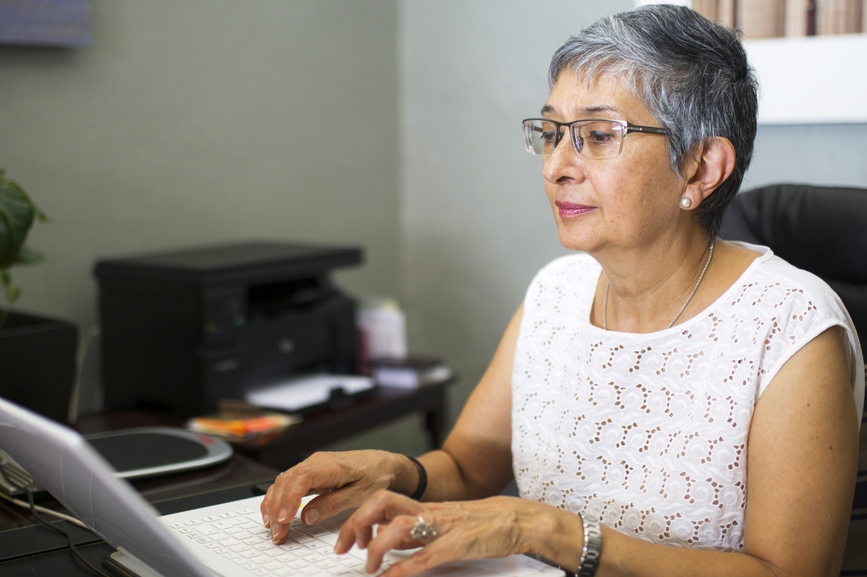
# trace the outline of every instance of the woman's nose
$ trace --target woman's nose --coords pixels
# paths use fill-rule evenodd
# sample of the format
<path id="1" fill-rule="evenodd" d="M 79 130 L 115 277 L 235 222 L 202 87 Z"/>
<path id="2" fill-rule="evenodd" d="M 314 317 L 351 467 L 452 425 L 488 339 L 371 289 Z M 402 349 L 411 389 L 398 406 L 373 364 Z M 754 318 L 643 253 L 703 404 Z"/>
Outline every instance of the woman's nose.
<path id="1" fill-rule="evenodd" d="M 581 158 L 577 152 L 572 142 L 568 129 L 562 133 L 562 136 L 550 155 L 543 157 L 543 176 L 547 181 L 556 182 L 565 176 L 567 176 L 574 179 L 581 171 Z"/>

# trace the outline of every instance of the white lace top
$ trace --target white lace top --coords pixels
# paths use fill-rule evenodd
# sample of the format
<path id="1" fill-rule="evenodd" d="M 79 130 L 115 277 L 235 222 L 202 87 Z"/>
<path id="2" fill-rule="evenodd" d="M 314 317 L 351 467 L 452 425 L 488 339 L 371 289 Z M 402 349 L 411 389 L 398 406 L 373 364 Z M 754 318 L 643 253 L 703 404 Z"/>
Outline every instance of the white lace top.
<path id="1" fill-rule="evenodd" d="M 819 279 L 784 262 L 765 247 L 750 246 L 765 253 L 750 266 L 741 279 L 704 312 L 672 328 L 645 335 L 605 331 L 588 323 L 594 292 L 602 268 L 589 255 L 579 254 L 559 258 L 541 270 L 527 291 L 513 374 L 512 445 L 514 474 L 521 495 L 568 510 L 597 516 L 604 525 L 652 541 L 722 550 L 742 550 L 745 499 L 747 435 L 755 403 L 782 365 L 801 347 L 830 326 L 842 325 L 848 332 L 853 351 L 853 388 L 859 408 L 863 405 L 864 387 L 863 357 L 850 320 L 838 297 Z"/>

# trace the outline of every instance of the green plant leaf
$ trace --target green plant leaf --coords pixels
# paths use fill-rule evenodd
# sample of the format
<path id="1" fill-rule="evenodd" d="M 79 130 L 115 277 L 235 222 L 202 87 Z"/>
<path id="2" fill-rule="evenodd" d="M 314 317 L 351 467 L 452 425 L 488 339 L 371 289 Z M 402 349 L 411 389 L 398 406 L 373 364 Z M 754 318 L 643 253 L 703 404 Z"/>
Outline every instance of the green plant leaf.
<path id="1" fill-rule="evenodd" d="M 33 224 L 35 219 L 45 220 L 45 215 L 36 207 L 22 187 L 16 181 L 5 178 L 5 171 L 0 168 L 0 269 L 6 269 L 19 264 L 33 264 L 42 261 L 40 254 L 24 249 L 24 242 Z"/>
<path id="2" fill-rule="evenodd" d="M 17 301 L 21 293 L 21 288 L 15 285 L 7 285 L 5 288 L 5 298 L 8 303 L 13 304 Z"/>
<path id="3" fill-rule="evenodd" d="M 43 261 L 43 255 L 24 246 L 25 240 L 35 220 L 46 221 L 48 217 L 36 207 L 22 187 L 16 181 L 5 178 L 5 171 L 0 168 L 0 285 L 6 301 L 11 305 L 15 303 L 21 295 L 21 288 L 13 283 L 8 269 L 14 265 L 36 264 Z M 0 328 L 1 330 L 9 310 L 0 310 Z"/>
<path id="4" fill-rule="evenodd" d="M 22 246 L 19 252 L 17 264 L 26 265 L 33 265 L 41 263 L 44 261 L 44 255 L 40 252 L 32 250 L 25 246 Z"/>

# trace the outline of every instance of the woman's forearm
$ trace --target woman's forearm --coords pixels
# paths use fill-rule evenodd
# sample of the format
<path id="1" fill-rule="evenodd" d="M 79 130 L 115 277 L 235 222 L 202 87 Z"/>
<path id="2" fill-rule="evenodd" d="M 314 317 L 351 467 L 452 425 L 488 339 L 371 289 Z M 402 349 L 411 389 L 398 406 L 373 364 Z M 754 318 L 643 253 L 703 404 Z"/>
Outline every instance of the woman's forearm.
<path id="1" fill-rule="evenodd" d="M 780 571 L 773 569 L 770 563 L 744 553 L 721 552 L 656 544 L 602 526 L 602 552 L 595 577 L 655 577 L 661 575 L 668 577 L 728 577 L 734 575 L 741 577 L 780 577 Z M 527 502 L 515 519 L 521 526 L 521 534 L 527 541 L 526 550 L 541 556 L 571 573 L 577 572 L 584 542 L 583 523 L 580 515 L 533 502 Z"/>
<path id="2" fill-rule="evenodd" d="M 498 494 L 510 479 L 510 469 L 495 466 L 481 457 L 475 461 L 475 465 L 448 451 L 448 443 L 445 449 L 432 451 L 418 458 L 419 462 L 424 466 L 427 474 L 427 488 L 420 500 L 429 502 L 458 501 L 473 500 L 492 496 Z M 417 484 L 418 476 L 411 476 Z M 480 471 L 488 471 L 483 476 Z M 499 470 L 499 474 L 492 472 Z M 414 485 L 412 491 L 418 486 Z"/>

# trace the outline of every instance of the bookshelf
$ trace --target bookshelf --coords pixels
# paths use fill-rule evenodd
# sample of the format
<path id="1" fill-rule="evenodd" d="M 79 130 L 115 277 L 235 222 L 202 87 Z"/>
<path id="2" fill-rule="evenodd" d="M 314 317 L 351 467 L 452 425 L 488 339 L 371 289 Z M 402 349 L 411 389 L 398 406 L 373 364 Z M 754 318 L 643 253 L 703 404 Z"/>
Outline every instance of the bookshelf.
<path id="1" fill-rule="evenodd" d="M 823 124 L 867 124 L 867 33 L 840 33 L 845 32 L 867 32 L 867 0 L 635 0 L 635 6 L 665 1 L 686 5 L 727 26 L 737 25 L 746 32 L 744 44 L 759 80 L 760 88 L 759 124 L 766 125 Z"/>

